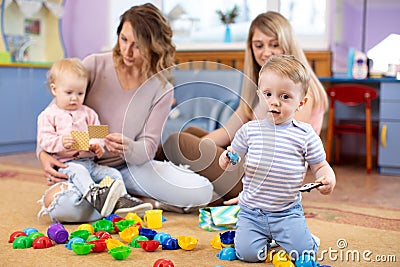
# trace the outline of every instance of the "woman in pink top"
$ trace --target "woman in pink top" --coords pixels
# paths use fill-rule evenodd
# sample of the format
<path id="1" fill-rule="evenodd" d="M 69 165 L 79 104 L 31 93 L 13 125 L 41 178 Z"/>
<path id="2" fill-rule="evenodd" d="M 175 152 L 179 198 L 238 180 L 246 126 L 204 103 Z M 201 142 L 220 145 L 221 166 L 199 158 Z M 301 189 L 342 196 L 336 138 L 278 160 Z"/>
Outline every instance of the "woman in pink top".
<path id="1" fill-rule="evenodd" d="M 89 73 L 85 104 L 97 112 L 101 123 L 109 126 L 109 133 L 105 139 L 106 150 L 102 158 L 96 161 L 100 164 L 114 167 L 121 172 L 128 194 L 146 198 L 157 208 L 176 210 L 182 212 L 189 207 L 205 205 L 211 200 L 213 188 L 209 180 L 189 170 L 167 162 L 153 160 L 160 142 L 162 129 L 170 110 L 173 99 L 173 87 L 168 81 L 170 70 L 174 63 L 175 47 L 172 42 L 172 30 L 160 11 L 151 4 L 133 6 L 122 15 L 117 30 L 118 40 L 112 52 L 90 55 L 82 61 Z M 70 206 L 74 204 L 71 199 L 77 199 L 76 192 L 64 191 L 66 175 L 57 171 L 58 168 L 66 168 L 64 164 L 42 150 L 39 155 L 42 166 L 51 186 L 44 197 L 44 208 L 54 218 L 65 221 L 92 221 L 100 218 L 99 214 L 87 205 L 78 201 L 79 205 Z M 59 199 L 70 193 L 73 197 L 65 197 L 65 201 L 70 201 L 63 209 L 53 203 L 60 203 Z"/>
<path id="2" fill-rule="evenodd" d="M 293 55 L 301 61 L 304 65 L 309 67 L 306 57 L 297 40 L 293 30 L 288 20 L 277 12 L 268 11 L 257 16 L 252 22 L 250 27 L 246 45 L 244 68 L 244 75 L 241 97 L 241 101 L 239 106 L 224 126 L 210 133 L 204 131 L 197 128 L 192 127 L 180 133 L 172 134 L 163 145 L 163 149 L 158 157 L 167 159 L 175 163 L 189 164 L 193 170 L 209 179 L 214 184 L 215 198 L 215 204 L 220 204 L 222 200 L 228 200 L 237 196 L 242 189 L 241 177 L 243 176 L 243 168 L 237 168 L 235 173 L 223 171 L 219 166 L 218 159 L 220 155 L 231 142 L 236 132 L 242 125 L 251 120 L 264 118 L 264 112 L 260 109 L 259 102 L 256 92 L 260 69 L 272 55 L 284 54 Z M 309 100 L 303 109 L 296 113 L 295 120 L 310 123 L 316 132 L 320 133 L 322 126 L 324 114 L 328 106 L 328 101 L 326 92 L 314 73 L 311 71 L 310 87 L 307 96 Z M 236 203 L 235 199 L 225 204 Z M 213 158 L 210 164 L 211 154 Z"/>

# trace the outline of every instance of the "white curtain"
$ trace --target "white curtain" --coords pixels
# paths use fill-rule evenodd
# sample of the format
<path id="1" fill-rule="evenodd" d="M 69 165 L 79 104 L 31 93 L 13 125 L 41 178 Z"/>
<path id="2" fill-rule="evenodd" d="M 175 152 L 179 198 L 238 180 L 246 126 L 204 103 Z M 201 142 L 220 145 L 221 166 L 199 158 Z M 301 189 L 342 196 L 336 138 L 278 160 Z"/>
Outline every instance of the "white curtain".
<path id="1" fill-rule="evenodd" d="M 41 8 L 43 4 L 42 1 L 34 0 L 16 0 L 17 3 L 21 11 L 25 16 L 29 18 L 36 14 Z"/>
<path id="2" fill-rule="evenodd" d="M 58 19 L 62 18 L 63 14 L 63 9 L 62 5 L 57 3 L 51 2 L 49 2 L 45 1 L 44 4 Z"/>

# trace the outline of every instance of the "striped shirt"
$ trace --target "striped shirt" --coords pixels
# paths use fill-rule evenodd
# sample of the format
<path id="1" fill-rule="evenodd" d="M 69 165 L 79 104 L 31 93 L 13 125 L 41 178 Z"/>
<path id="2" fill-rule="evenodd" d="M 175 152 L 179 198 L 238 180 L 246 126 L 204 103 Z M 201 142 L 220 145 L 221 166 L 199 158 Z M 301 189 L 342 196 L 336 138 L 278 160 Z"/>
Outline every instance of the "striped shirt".
<path id="1" fill-rule="evenodd" d="M 272 212 L 285 210 L 295 205 L 302 199 L 299 190 L 303 182 L 303 175 L 306 171 L 306 162 L 309 164 L 317 164 L 325 160 L 325 152 L 320 138 L 309 124 L 295 121 L 284 125 L 276 125 L 272 124 L 266 120 L 254 120 L 247 123 L 240 128 L 236 134 L 231 146 L 237 152 L 246 154 L 245 170 L 245 174 L 243 178 L 243 190 L 239 196 L 239 203 L 250 208 L 258 208 Z"/>

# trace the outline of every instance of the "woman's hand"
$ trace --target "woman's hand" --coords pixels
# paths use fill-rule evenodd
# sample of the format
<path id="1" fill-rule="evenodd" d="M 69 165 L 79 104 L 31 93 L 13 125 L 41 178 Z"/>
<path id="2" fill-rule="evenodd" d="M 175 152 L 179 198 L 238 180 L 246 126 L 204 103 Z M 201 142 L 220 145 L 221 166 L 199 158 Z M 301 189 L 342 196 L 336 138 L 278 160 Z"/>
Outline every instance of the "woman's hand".
<path id="1" fill-rule="evenodd" d="M 125 150 L 126 151 L 127 151 L 131 140 L 128 138 L 119 133 L 111 133 L 106 136 L 105 141 L 105 145 L 107 149 L 107 150 L 114 154 L 119 155 L 123 155 Z"/>
<path id="2" fill-rule="evenodd" d="M 62 168 L 66 168 L 68 165 L 65 164 L 56 159 L 47 153 L 43 151 L 39 153 L 39 159 L 43 169 L 44 175 L 47 179 L 47 185 L 52 185 L 59 182 L 63 182 L 67 180 L 68 176 L 65 174 L 58 172 L 54 167 Z"/>
<path id="3" fill-rule="evenodd" d="M 238 204 L 238 197 L 234 197 L 236 198 L 233 198 L 223 202 L 224 205 L 234 205 Z"/>

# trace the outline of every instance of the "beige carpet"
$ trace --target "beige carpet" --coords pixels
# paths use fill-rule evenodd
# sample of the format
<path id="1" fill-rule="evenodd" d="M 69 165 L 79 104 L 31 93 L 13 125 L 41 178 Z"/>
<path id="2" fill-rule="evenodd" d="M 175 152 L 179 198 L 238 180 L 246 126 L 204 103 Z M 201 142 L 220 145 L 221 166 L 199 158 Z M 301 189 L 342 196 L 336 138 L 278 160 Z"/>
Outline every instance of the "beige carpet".
<path id="1" fill-rule="evenodd" d="M 167 232 L 173 236 L 182 235 L 189 235 L 199 239 L 197 247 L 191 251 L 176 250 L 172 251 L 164 251 L 160 248 L 154 252 L 147 252 L 141 249 L 134 249 L 129 257 L 123 261 L 116 261 L 107 252 L 79 256 L 62 245 L 57 245 L 47 249 L 13 249 L 8 240 L 11 233 L 29 227 L 34 227 L 45 234 L 51 222 L 47 216 L 38 219 L 36 216 L 40 206 L 37 201 L 47 187 L 39 169 L 20 166 L 14 164 L 0 163 L 0 179 L 2 183 L 0 189 L 1 220 L 0 235 L 0 257 L 7 266 L 150 266 L 159 258 L 167 258 L 173 261 L 176 266 L 273 266 L 269 263 L 249 264 L 238 261 L 222 261 L 215 256 L 219 251 L 210 247 L 210 241 L 218 233 L 204 231 L 198 227 L 198 214 L 181 215 L 172 213 L 164 213 L 166 220 L 159 231 Z M 319 255 L 321 265 L 338 266 L 400 266 L 400 257 L 399 241 L 400 237 L 400 210 L 378 209 L 353 206 L 344 204 L 320 203 L 305 201 L 304 205 L 310 230 L 322 240 Z M 65 225 L 66 229 L 71 232 L 77 228 L 78 225 Z M 378 257 L 393 261 L 384 263 L 373 261 Z M 339 249 L 337 244 L 345 246 L 345 248 Z M 361 255 L 358 262 L 356 255 Z M 118 234 L 113 237 L 119 239 Z"/>

